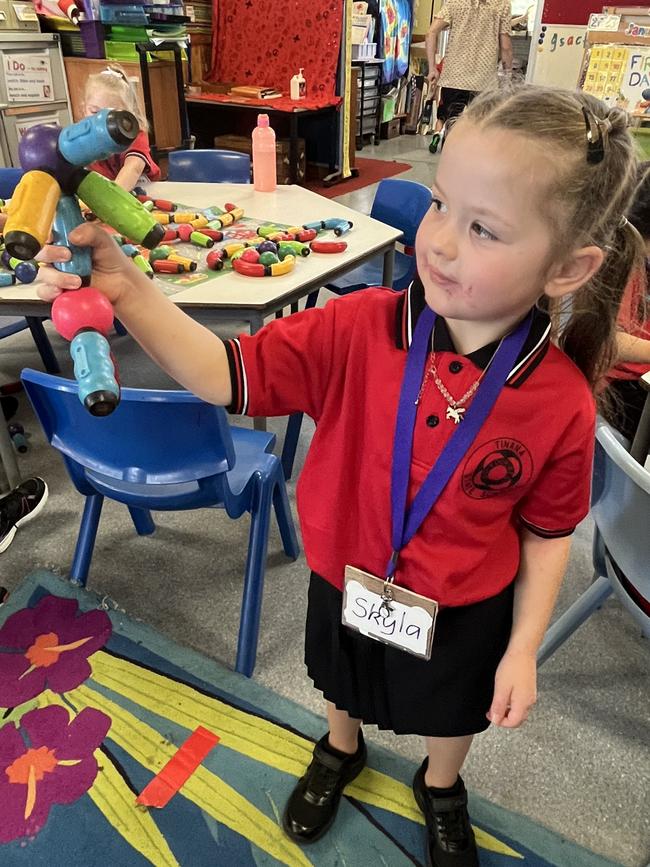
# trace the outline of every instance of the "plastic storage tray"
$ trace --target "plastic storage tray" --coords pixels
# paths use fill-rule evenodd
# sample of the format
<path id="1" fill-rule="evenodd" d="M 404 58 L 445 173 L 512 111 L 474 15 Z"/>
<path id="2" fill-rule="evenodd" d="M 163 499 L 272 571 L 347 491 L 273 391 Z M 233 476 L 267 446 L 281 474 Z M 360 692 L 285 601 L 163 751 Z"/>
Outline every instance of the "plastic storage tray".
<path id="1" fill-rule="evenodd" d="M 376 50 L 377 46 L 376 43 L 367 43 L 355 44 L 353 43 L 351 47 L 352 51 L 351 56 L 351 60 L 366 60 L 375 58 Z"/>

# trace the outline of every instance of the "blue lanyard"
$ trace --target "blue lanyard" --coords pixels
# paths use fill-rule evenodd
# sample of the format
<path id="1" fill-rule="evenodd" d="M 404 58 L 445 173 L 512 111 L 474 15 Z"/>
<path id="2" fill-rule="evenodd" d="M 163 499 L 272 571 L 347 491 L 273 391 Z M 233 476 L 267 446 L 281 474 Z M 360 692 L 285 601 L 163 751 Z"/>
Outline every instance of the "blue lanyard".
<path id="1" fill-rule="evenodd" d="M 423 377 L 436 315 L 428 306 L 419 317 L 408 353 L 406 367 L 402 383 L 393 447 L 391 490 L 392 512 L 392 554 L 386 570 L 387 579 L 392 579 L 400 550 L 410 541 L 434 506 L 447 483 L 471 445 L 495 403 L 527 339 L 532 321 L 532 311 L 501 343 L 462 421 L 456 428 L 417 493 L 409 509 L 406 507 L 417 406 L 416 401 Z"/>

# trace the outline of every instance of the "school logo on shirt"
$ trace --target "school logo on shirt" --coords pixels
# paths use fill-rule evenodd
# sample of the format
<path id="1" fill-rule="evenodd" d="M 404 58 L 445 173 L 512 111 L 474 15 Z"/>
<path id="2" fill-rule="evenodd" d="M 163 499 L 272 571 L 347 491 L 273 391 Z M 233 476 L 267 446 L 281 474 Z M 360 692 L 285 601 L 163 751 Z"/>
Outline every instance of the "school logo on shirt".
<path id="1" fill-rule="evenodd" d="M 532 457 L 528 449 L 519 441 L 508 438 L 497 438 L 481 445 L 472 453 L 466 462 L 462 478 L 462 486 L 465 493 L 472 498 L 483 499 L 507 492 L 516 486 L 522 487 L 531 479 L 533 468 Z"/>

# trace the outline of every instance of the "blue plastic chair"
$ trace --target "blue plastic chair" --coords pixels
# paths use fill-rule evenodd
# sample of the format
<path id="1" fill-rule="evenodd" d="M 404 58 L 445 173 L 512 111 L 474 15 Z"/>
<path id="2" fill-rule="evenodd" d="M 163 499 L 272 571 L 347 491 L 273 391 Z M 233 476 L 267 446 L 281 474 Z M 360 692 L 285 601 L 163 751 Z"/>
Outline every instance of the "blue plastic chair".
<path id="1" fill-rule="evenodd" d="M 416 260 L 413 250 L 416 234 L 423 217 L 431 206 L 432 196 L 431 190 L 423 184 L 413 181 L 390 178 L 381 180 L 377 188 L 370 215 L 374 219 L 402 231 L 402 244 L 411 253 L 396 251 L 393 282 L 391 288 L 400 291 L 408 287 L 416 273 Z M 326 286 L 329 290 L 339 295 L 343 295 L 373 286 L 383 286 L 383 254 L 367 262 Z M 306 307 L 315 306 L 318 294 L 318 290 L 308 296 Z"/>
<path id="2" fill-rule="evenodd" d="M 188 392 L 123 388 L 121 401 L 114 413 L 101 419 L 91 416 L 79 401 L 77 383 L 26 368 L 22 374 L 23 384 L 49 442 L 61 452 L 73 484 L 86 499 L 70 576 L 72 581 L 85 587 L 104 497 L 126 504 L 138 535 L 150 535 L 155 529 L 150 510 L 173 511 L 223 506 L 230 518 L 238 518 L 245 512 L 252 514 L 239 630 L 236 670 L 250 677 L 255 664 L 271 508 L 275 510 L 285 553 L 294 560 L 300 553 L 279 459 L 271 453 L 276 438 L 273 434 L 229 426 L 224 408 L 208 404 Z"/>
<path id="3" fill-rule="evenodd" d="M 650 473 L 629 454 L 619 434 L 603 420 L 599 418 L 596 433 L 597 437 L 592 496 L 592 514 L 596 525 L 593 547 L 594 582 L 549 628 L 538 654 L 538 665 L 543 664 L 603 603 L 613 593 L 640 627 L 646 638 L 650 638 L 650 489 Z"/>
<path id="4" fill-rule="evenodd" d="M 22 169 L 9 167 L 10 168 L 0 168 L 0 198 L 5 199 L 9 199 L 13 194 L 14 190 L 24 173 Z"/>
<path id="5" fill-rule="evenodd" d="M 370 217 L 402 231 L 402 243 L 407 250 L 414 247 L 416 234 L 420 223 L 431 205 L 432 199 L 431 189 L 415 181 L 393 179 L 380 180 L 373 203 Z M 383 286 L 383 254 L 360 266 L 333 283 L 327 284 L 326 288 L 340 296 L 373 286 Z M 286 480 L 291 478 L 297 445 L 302 424 L 302 413 L 295 413 L 289 417 L 281 458 Z M 410 254 L 396 251 L 393 283 L 391 288 L 400 291 L 408 287 L 416 274 L 416 258 L 412 249 Z M 319 289 L 308 295 L 305 305 L 306 309 L 316 306 Z"/>
<path id="6" fill-rule="evenodd" d="M 169 153 L 168 172 L 168 180 L 180 182 L 226 183 L 234 183 L 251 184 L 251 160 L 248 154 L 228 150 L 208 149 L 179 150 Z"/>
<path id="7" fill-rule="evenodd" d="M 42 319 L 35 317 L 0 317 L 0 340 L 29 328 L 45 367 L 50 373 L 58 373 L 60 369 L 55 355 L 44 328 Z M 23 174 L 22 168 L 0 168 L 0 198 L 5 199 L 11 198 L 15 188 Z"/>

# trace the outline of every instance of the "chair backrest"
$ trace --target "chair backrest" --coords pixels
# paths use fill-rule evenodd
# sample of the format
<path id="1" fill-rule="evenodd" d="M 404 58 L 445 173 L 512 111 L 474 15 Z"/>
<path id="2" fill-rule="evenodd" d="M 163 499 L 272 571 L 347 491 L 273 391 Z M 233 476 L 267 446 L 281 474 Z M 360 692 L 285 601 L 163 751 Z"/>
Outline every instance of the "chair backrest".
<path id="1" fill-rule="evenodd" d="M 228 150 L 208 149 L 172 151 L 169 155 L 168 170 L 168 180 L 180 182 L 226 183 L 251 183 L 251 160 L 248 154 Z"/>
<path id="2" fill-rule="evenodd" d="M 11 198 L 15 188 L 20 180 L 24 172 L 19 168 L 0 168 L 0 198 L 5 199 Z"/>
<path id="3" fill-rule="evenodd" d="M 422 184 L 414 181 L 389 178 L 380 181 L 374 199 L 370 216 L 375 219 L 402 231 L 403 235 L 402 243 L 407 247 L 413 247 L 415 243 L 415 238 L 420 222 L 431 205 L 432 197 L 431 189 Z"/>
<path id="4" fill-rule="evenodd" d="M 111 415 L 101 418 L 93 417 L 83 406 L 79 399 L 77 382 L 26 368 L 21 377 L 29 398 L 50 443 L 68 458 L 85 468 L 117 480 L 140 484 L 178 484 L 207 478 L 228 471 L 235 463 L 234 448 L 225 410 L 207 403 L 185 391 L 147 390 L 123 388 L 119 405 Z"/>
<path id="5" fill-rule="evenodd" d="M 646 600 L 650 600 L 650 473 L 629 455 L 614 429 L 599 418 L 596 433 L 596 452 L 594 469 L 592 499 L 592 514 L 605 546 L 611 558 L 632 588 Z M 650 618 L 627 591 L 622 601 L 646 631 L 650 624 Z M 614 585 L 617 595 L 621 596 L 620 588 Z"/>

